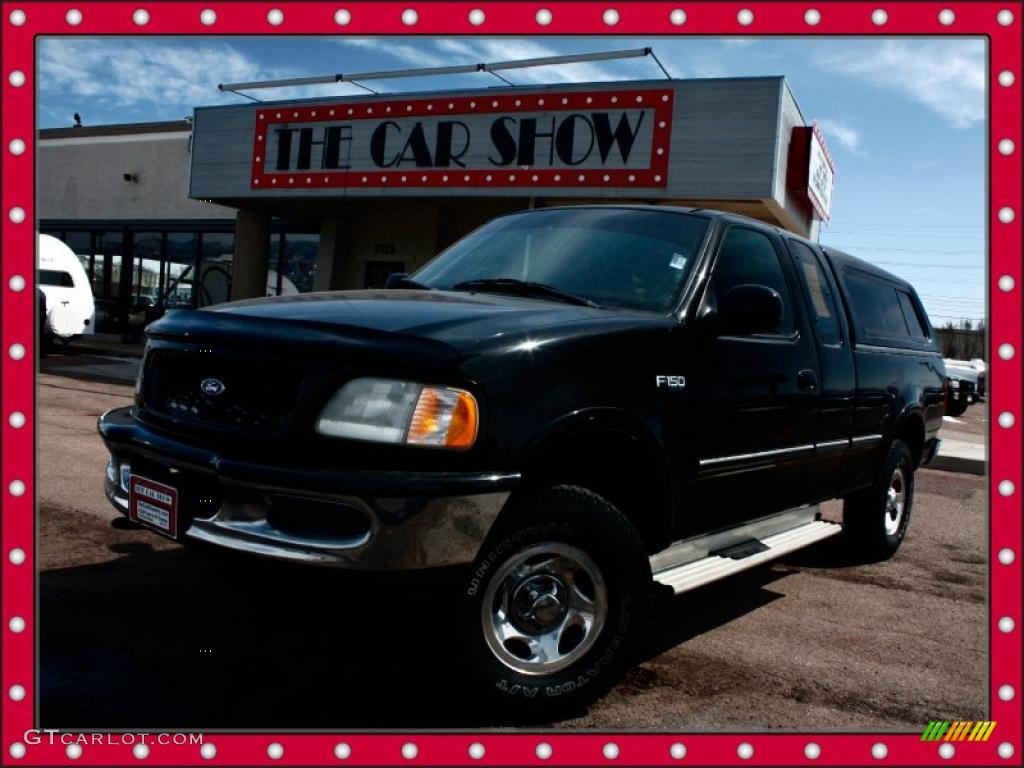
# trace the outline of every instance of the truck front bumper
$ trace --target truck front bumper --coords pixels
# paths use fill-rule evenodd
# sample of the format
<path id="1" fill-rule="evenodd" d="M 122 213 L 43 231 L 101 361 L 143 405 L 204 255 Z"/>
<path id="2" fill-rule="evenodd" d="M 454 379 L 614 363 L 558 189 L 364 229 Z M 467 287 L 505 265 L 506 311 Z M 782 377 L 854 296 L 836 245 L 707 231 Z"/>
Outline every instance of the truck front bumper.
<path id="1" fill-rule="evenodd" d="M 124 515 L 129 515 L 129 478 L 133 473 L 178 489 L 178 539 L 195 541 L 272 558 L 363 570 L 404 570 L 470 563 L 519 479 L 518 473 L 423 473 L 285 468 L 229 459 L 209 449 L 195 448 L 149 429 L 135 420 L 133 408 L 116 408 L 101 415 L 97 428 L 110 453 L 104 484 L 106 497 Z"/>

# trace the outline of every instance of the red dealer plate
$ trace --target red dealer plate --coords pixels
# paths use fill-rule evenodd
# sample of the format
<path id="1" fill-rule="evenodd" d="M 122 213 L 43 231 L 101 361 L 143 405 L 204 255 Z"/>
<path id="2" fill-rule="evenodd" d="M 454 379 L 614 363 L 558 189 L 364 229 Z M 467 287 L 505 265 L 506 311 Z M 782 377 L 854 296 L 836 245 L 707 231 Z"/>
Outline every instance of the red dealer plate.
<path id="1" fill-rule="evenodd" d="M 177 534 L 177 489 L 136 475 L 131 475 L 129 482 L 130 497 L 129 510 L 129 519 L 145 525 L 165 535 L 176 538 Z"/>

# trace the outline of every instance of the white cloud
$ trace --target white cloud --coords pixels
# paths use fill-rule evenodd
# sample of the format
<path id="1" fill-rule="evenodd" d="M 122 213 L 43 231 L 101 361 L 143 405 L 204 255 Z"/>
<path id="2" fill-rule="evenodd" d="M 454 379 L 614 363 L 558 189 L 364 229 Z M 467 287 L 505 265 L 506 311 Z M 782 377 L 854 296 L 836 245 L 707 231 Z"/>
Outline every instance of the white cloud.
<path id="1" fill-rule="evenodd" d="M 830 47 L 815 57 L 818 65 L 825 70 L 855 77 L 879 87 L 897 91 L 931 110 L 956 127 L 967 127 L 985 119 L 986 66 L 984 44 L 979 41 L 957 41 L 887 40 L 879 46 L 848 42 L 842 47 Z"/>
<path id="2" fill-rule="evenodd" d="M 861 135 L 859 131 L 851 126 L 843 120 L 830 118 L 818 118 L 817 123 L 826 136 L 826 141 L 834 139 L 845 149 L 855 155 L 866 156 L 861 147 Z"/>
<path id="3" fill-rule="evenodd" d="M 116 114 L 117 110 L 127 108 L 144 109 L 156 119 L 179 118 L 189 114 L 193 106 L 241 102 L 239 95 L 217 91 L 218 83 L 252 81 L 308 75 L 306 71 L 265 67 L 231 46 L 218 43 L 215 53 L 204 53 L 199 40 L 192 46 L 152 41 L 123 41 L 115 47 L 103 40 L 48 38 L 40 42 L 38 61 L 40 89 L 44 96 L 59 98 L 84 114 L 87 124 L 91 114 Z M 349 94 L 357 90 L 352 86 L 338 84 L 312 88 L 282 88 L 267 92 L 274 99 Z"/>

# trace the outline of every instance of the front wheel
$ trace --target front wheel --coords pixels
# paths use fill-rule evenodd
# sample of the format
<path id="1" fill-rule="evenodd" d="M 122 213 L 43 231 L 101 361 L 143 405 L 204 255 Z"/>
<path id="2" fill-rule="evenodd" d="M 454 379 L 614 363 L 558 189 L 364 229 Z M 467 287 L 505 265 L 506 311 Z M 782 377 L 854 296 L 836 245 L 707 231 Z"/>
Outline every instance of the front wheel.
<path id="1" fill-rule="evenodd" d="M 854 558 L 870 561 L 884 560 L 892 557 L 900 547 L 908 528 L 914 497 L 914 471 L 913 458 L 908 446 L 900 440 L 894 440 L 876 478 L 874 485 L 845 499 L 843 516 L 845 532 Z"/>
<path id="2" fill-rule="evenodd" d="M 515 506 L 495 528 L 474 564 L 465 591 L 466 637 L 470 670 L 479 691 L 496 706 L 517 718 L 548 720 L 580 711 L 603 694 L 617 681 L 634 654 L 647 619 L 651 580 L 649 561 L 639 536 L 628 520 L 604 499 L 580 487 L 560 486 L 546 490 Z"/>

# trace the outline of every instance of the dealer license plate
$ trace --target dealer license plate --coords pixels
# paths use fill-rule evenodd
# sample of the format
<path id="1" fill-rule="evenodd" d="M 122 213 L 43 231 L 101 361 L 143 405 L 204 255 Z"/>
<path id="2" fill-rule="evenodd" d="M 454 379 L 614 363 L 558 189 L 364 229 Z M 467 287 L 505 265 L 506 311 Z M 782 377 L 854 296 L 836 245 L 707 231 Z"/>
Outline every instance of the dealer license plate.
<path id="1" fill-rule="evenodd" d="M 177 538 L 177 513 L 178 493 L 175 488 L 137 475 L 131 475 L 129 479 L 129 519 L 145 525 L 163 534 L 173 538 Z"/>

